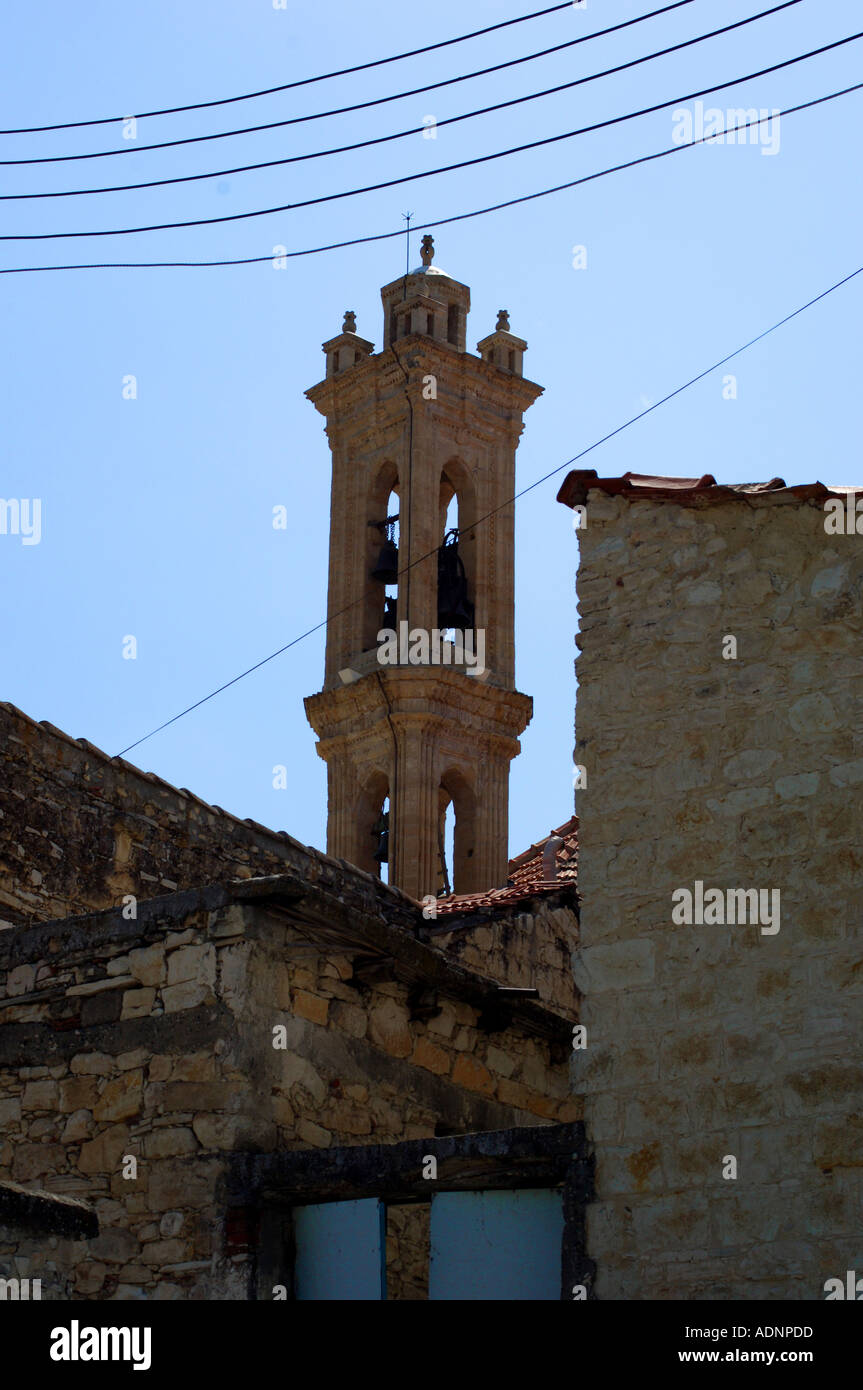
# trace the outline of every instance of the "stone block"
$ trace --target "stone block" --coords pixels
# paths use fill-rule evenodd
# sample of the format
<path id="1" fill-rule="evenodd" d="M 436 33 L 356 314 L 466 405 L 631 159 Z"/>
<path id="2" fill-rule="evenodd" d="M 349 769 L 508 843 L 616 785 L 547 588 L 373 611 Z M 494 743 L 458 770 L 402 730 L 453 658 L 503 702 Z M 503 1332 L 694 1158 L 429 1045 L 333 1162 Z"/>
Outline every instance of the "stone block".
<path id="1" fill-rule="evenodd" d="M 21 1097 L 0 1098 L 0 1132 L 2 1132 L 21 1119 L 22 1109 Z"/>
<path id="2" fill-rule="evenodd" d="M 194 981 L 206 986 L 212 986 L 215 981 L 216 960 L 214 947 L 208 944 L 185 946 L 171 953 L 168 958 L 167 985 L 172 986 Z"/>
<path id="3" fill-rule="evenodd" d="M 100 1133 L 95 1139 L 82 1145 L 78 1160 L 78 1167 L 81 1172 L 91 1174 L 114 1174 L 120 1172 L 122 1156 L 129 1151 L 130 1131 L 126 1125 L 114 1125 Z"/>
<path id="4" fill-rule="evenodd" d="M 209 986 L 206 982 L 197 980 L 189 980 L 179 983 L 163 987 L 161 993 L 162 1000 L 166 1014 L 178 1012 L 194 1008 L 205 1002 L 212 1002 L 213 996 Z"/>
<path id="5" fill-rule="evenodd" d="M 300 1087 L 306 1090 L 315 1102 L 319 1105 L 323 1103 L 327 1095 L 327 1085 L 313 1065 L 306 1059 L 296 1054 L 285 1052 L 275 1053 L 277 1060 L 277 1074 L 279 1085 L 290 1096 L 294 1087 Z"/>
<path id="6" fill-rule="evenodd" d="M 777 779 L 774 785 L 778 796 L 784 800 L 793 798 L 808 797 L 814 795 L 818 788 L 820 780 L 820 774 L 816 772 L 807 772 L 794 774 Z"/>
<path id="7" fill-rule="evenodd" d="M 293 994 L 292 1009 L 295 1014 L 312 1022 L 325 1026 L 327 1022 L 329 1004 L 328 1000 L 307 992 L 298 990 Z"/>
<path id="8" fill-rule="evenodd" d="M 659 1140 L 635 1145 L 625 1145 L 614 1148 L 606 1146 L 596 1176 L 598 1195 L 604 1200 L 618 1194 L 662 1194 L 669 1189 L 662 1166 L 662 1146 Z"/>
<path id="9" fill-rule="evenodd" d="M 311 1147 L 320 1148 L 329 1148 L 332 1143 L 332 1135 L 330 1131 L 308 1120 L 303 1119 L 297 1124 L 297 1135 L 303 1142 Z"/>
<path id="10" fill-rule="evenodd" d="M 223 1161 L 219 1159 L 200 1158 L 193 1160 L 186 1158 L 158 1160 L 150 1168 L 147 1202 L 150 1212 L 159 1213 L 175 1209 L 196 1211 L 202 1220 L 208 1220 L 215 1201 L 216 1184 L 223 1167 Z"/>
<path id="11" fill-rule="evenodd" d="M 83 1297 L 93 1297 L 101 1292 L 108 1272 L 108 1266 L 101 1262 L 92 1261 L 78 1267 L 75 1276 L 75 1291 Z"/>
<path id="12" fill-rule="evenodd" d="M 451 1038 L 456 1022 L 455 1012 L 447 1002 L 441 1001 L 441 1013 L 428 1021 L 427 1028 L 428 1033 L 437 1034 L 445 1038 Z"/>
<path id="13" fill-rule="evenodd" d="M 640 1252 L 674 1251 L 678 1252 L 702 1249 L 710 1242 L 710 1208 L 707 1198 L 690 1193 L 637 1201 L 633 1205 L 631 1247 Z"/>
<path id="14" fill-rule="evenodd" d="M 668 1087 L 654 1086 L 644 1088 L 633 1098 L 627 1098 L 625 1105 L 624 1134 L 628 1142 L 655 1137 L 658 1133 L 685 1134 L 690 1126 L 689 1108 L 686 1099 L 676 1088 L 670 1091 Z"/>
<path id="15" fill-rule="evenodd" d="M 415 1045 L 412 1058 L 413 1064 L 439 1075 L 444 1075 L 448 1073 L 450 1068 L 450 1059 L 449 1055 L 426 1038 L 419 1038 Z M 458 1060 L 467 1060 L 463 1058 Z"/>
<path id="16" fill-rule="evenodd" d="M 786 1076 L 782 1089 L 786 1114 L 790 1116 L 824 1112 L 857 1113 L 861 1083 L 861 1068 L 853 1063 L 825 1058 L 823 1065 L 810 1068 Z"/>
<path id="17" fill-rule="evenodd" d="M 72 1113 L 67 1120 L 62 1133 L 62 1143 L 67 1144 L 77 1143 L 87 1139 L 92 1134 L 94 1125 L 93 1118 L 89 1110 L 81 1109 Z"/>
<path id="18" fill-rule="evenodd" d="M 222 1110 L 233 1110 L 242 1100 L 236 1088 L 226 1081 L 202 1082 L 186 1082 L 173 1081 L 149 1088 L 153 1092 L 152 1103 L 161 1114 L 170 1115 L 175 1112 Z"/>
<path id="19" fill-rule="evenodd" d="M 150 1051 L 144 1046 L 133 1050 L 120 1053 L 115 1060 L 119 1072 L 142 1068 L 148 1064 L 150 1057 Z"/>
<path id="20" fill-rule="evenodd" d="M 173 1157 L 198 1151 L 198 1143 L 192 1129 L 185 1127 L 158 1128 L 145 1136 L 143 1141 L 144 1153 L 148 1159 Z"/>
<path id="21" fill-rule="evenodd" d="M 358 1039 L 365 1037 L 368 1024 L 367 1014 L 363 1009 L 349 1003 L 337 1001 L 330 1005 L 330 1020 L 336 1029 Z"/>
<path id="22" fill-rule="evenodd" d="M 150 1242 L 144 1245 L 140 1254 L 141 1264 L 160 1267 L 169 1264 L 178 1263 L 188 1258 L 189 1252 L 187 1242 L 181 1238 L 173 1238 Z"/>
<path id="23" fill-rule="evenodd" d="M 672 1034 L 663 1039 L 660 1045 L 660 1068 L 663 1079 L 679 1077 L 691 1077 L 695 1070 L 707 1072 L 718 1079 L 722 1074 L 720 1038 L 714 1030 L 701 1032 L 687 1028 L 678 1034 Z"/>
<path id="24" fill-rule="evenodd" d="M 95 1119 L 100 1122 L 109 1121 L 115 1122 L 131 1118 L 140 1113 L 143 1102 L 143 1070 L 139 1069 L 126 1072 L 106 1084 L 94 1109 Z"/>
<path id="25" fill-rule="evenodd" d="M 495 1084 L 488 1070 L 483 1063 L 473 1056 L 463 1053 L 456 1058 L 452 1073 L 452 1080 L 454 1084 L 462 1087 L 467 1090 L 487 1095 L 493 1095 L 495 1091 Z"/>
<path id="26" fill-rule="evenodd" d="M 104 1230 L 90 1243 L 89 1252 L 91 1256 L 107 1264 L 126 1264 L 138 1255 L 139 1242 L 135 1235 L 124 1229 L 115 1228 Z"/>
<path id="27" fill-rule="evenodd" d="M 11 969 L 8 973 L 5 986 L 5 994 L 11 998 L 32 991 L 35 983 L 35 966 L 31 964 L 22 964 Z"/>
<path id="28" fill-rule="evenodd" d="M 102 1076 L 108 1076 L 114 1071 L 115 1063 L 113 1058 L 103 1053 L 87 1052 L 75 1055 L 70 1064 L 70 1071 L 75 1075 Z"/>
<path id="29" fill-rule="evenodd" d="M 92 1110 L 96 1104 L 98 1097 L 98 1086 L 95 1078 L 85 1077 L 78 1077 L 59 1081 L 59 1108 L 62 1113 L 69 1113 L 81 1109 Z"/>
<path id="30" fill-rule="evenodd" d="M 19 1143 L 14 1146 L 12 1165 L 12 1177 L 16 1182 L 29 1183 L 45 1175 L 60 1172 L 65 1168 L 67 1160 L 67 1151 L 62 1145 L 35 1143 Z"/>
<path id="31" fill-rule="evenodd" d="M 131 1019 L 149 1016 L 154 1005 L 156 992 L 154 987 L 145 987 L 126 991 L 123 996 L 121 1016 L 122 1020 Z"/>
<path id="32" fill-rule="evenodd" d="M 411 1054 L 413 1043 L 409 1026 L 407 1010 L 392 999 L 386 998 L 371 1009 L 369 1016 L 369 1037 L 372 1042 L 393 1056 L 405 1058 Z"/>
<path id="33" fill-rule="evenodd" d="M 221 996 L 231 1008 L 241 1009 L 249 987 L 249 948 L 247 942 L 238 945 L 220 949 L 218 955 L 218 965 Z M 275 1001 L 278 1007 L 283 1007 L 279 991 L 277 988 Z"/>
<path id="34" fill-rule="evenodd" d="M 53 1110 L 57 1108 L 59 1094 L 57 1082 L 53 1080 L 31 1081 L 25 1085 L 21 1101 L 21 1108 L 25 1111 Z"/>
<path id="35" fill-rule="evenodd" d="M 173 1063 L 171 1073 L 171 1081 L 208 1082 L 217 1081 L 217 1065 L 215 1057 L 208 1053 L 196 1053 L 177 1057 Z"/>
<path id="36" fill-rule="evenodd" d="M 329 1120 L 330 1126 L 344 1134 L 355 1135 L 367 1135 L 371 1133 L 372 1127 L 371 1119 L 367 1110 L 357 1106 L 349 1106 L 343 1103 L 338 1106 L 335 1112 L 335 1117 Z"/>
<path id="37" fill-rule="evenodd" d="M 237 1147 L 241 1139 L 247 1137 L 255 1126 L 251 1118 L 241 1114 L 225 1115 L 202 1113 L 194 1118 L 192 1127 L 195 1135 L 204 1149 L 230 1150 Z"/>
<path id="38" fill-rule="evenodd" d="M 854 1167 L 863 1169 L 863 1116 L 859 1113 L 846 1115 L 842 1120 L 827 1119 L 816 1123 L 814 1145 L 814 1162 L 823 1170 L 838 1167 Z"/>
<path id="39" fill-rule="evenodd" d="M 149 947 L 132 950 L 129 955 L 130 972 L 139 983 L 146 986 L 159 986 L 166 980 L 166 959 L 164 947 L 160 945 L 154 945 Z"/>

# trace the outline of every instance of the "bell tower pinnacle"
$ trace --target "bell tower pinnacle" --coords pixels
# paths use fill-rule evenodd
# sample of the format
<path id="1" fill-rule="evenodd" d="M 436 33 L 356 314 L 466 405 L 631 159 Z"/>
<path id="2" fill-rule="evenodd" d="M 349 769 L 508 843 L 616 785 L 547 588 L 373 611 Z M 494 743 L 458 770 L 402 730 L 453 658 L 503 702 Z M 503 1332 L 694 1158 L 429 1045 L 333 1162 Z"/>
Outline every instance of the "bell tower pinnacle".
<path id="1" fill-rule="evenodd" d="M 506 884 L 509 765 L 532 713 L 532 700 L 515 689 L 513 571 L 515 459 L 524 413 L 543 389 L 521 375 L 526 342 L 510 333 L 507 311 L 500 311 L 496 329 L 477 345 L 479 357 L 465 351 L 470 289 L 433 264 L 433 240 L 423 237 L 420 266 L 383 287 L 383 350 L 357 335 L 355 314 L 348 310 L 341 333 L 323 344 L 327 376 L 305 393 L 325 418 L 332 459 L 328 616 L 324 688 L 304 702 L 328 775 L 328 852 L 373 873 L 386 853 L 390 881 L 415 898 L 438 893 L 448 879 L 443 860 L 444 817 L 451 802 L 455 816 L 452 890 L 461 893 L 489 890 Z"/>

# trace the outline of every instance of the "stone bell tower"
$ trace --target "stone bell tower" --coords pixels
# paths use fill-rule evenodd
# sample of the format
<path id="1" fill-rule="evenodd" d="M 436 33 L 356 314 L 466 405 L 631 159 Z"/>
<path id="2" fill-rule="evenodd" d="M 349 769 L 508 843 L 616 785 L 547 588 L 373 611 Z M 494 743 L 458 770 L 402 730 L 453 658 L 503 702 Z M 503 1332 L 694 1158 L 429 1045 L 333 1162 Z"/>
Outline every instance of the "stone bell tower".
<path id="1" fill-rule="evenodd" d="M 331 523 L 325 677 L 323 691 L 306 699 L 305 708 L 328 769 L 328 853 L 376 873 L 382 808 L 389 797 L 388 838 L 389 880 L 415 898 L 438 893 L 443 885 L 443 833 L 446 808 L 452 802 L 455 818 L 452 889 L 462 894 L 504 886 L 508 872 L 508 769 L 532 712 L 532 700 L 514 689 L 514 523 L 515 455 L 526 411 L 543 389 L 521 376 L 525 342 L 511 333 L 505 310 L 474 356 L 465 349 L 469 289 L 433 264 L 433 239 L 425 236 L 420 267 L 383 287 L 383 350 L 357 335 L 354 313 L 347 312 L 341 333 L 323 344 L 327 376 L 305 394 L 325 417 L 332 458 Z M 441 640 L 453 628 L 456 642 Z"/>

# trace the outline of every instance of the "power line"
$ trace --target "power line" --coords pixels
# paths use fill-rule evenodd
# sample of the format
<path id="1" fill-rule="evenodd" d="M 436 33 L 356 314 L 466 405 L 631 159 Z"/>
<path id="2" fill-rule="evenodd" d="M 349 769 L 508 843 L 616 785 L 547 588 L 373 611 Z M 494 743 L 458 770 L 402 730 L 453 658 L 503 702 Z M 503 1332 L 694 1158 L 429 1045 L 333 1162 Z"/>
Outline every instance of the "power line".
<path id="1" fill-rule="evenodd" d="M 329 149 L 210 172 L 108 187 L 32 193 L 0 195 L 0 201 L 93 195 L 138 190 L 203 180 L 323 158 L 387 143 L 421 133 L 424 128 L 415 126 L 405 130 Z M 779 5 L 718 29 L 602 71 L 524 96 L 510 99 L 436 122 L 436 127 L 440 128 L 558 93 L 621 72 L 744 26 L 797 4 L 801 0 L 784 0 Z"/>
<path id="2" fill-rule="evenodd" d="M 628 21 L 626 25 L 619 25 L 522 57 L 403 92 L 325 111 L 232 130 L 144 145 L 126 144 L 121 148 L 82 154 L 0 161 L 0 167 L 6 167 L 87 160 L 163 149 L 287 127 L 334 116 L 353 113 L 493 73 L 534 60 L 615 31 L 637 21 Z M 796 4 L 801 0 L 785 0 L 772 10 L 763 12 L 768 15 Z M 661 10 L 639 17 L 638 22 L 651 18 L 666 11 Z M 735 28 L 752 20 L 744 20 L 727 28 Z M 691 0 L 677 0 L 677 3 L 691 3 Z M 608 74 L 601 73 L 594 76 L 600 77 Z M 764 17 L 756 14 L 755 19 Z M 622 69 L 609 69 L 614 72 Z"/>
<path id="3" fill-rule="evenodd" d="M 601 437 L 566 461 L 514 494 L 514 496 L 481 517 L 472 525 L 472 530 L 564 470 L 571 467 L 599 447 L 664 405 L 828 296 L 848 283 L 863 272 L 862 265 L 729 353 L 719 359 L 658 400 Z M 123 749 L 116 757 L 121 757 L 252 673 L 326 626 L 331 621 L 364 602 L 364 598 L 358 598 L 293 639 L 282 647 Z M 437 546 L 399 571 L 398 580 L 409 570 L 437 554 Z"/>
<path id="4" fill-rule="evenodd" d="M 203 109 L 245 101 L 368 70 L 434 51 L 566 9 L 571 7 L 567 2 L 492 25 L 463 35 L 388 57 L 236 96 L 138 113 L 137 119 L 142 119 Z M 0 135 L 28 134 L 120 123 L 129 118 L 125 115 L 25 128 L 0 130 Z M 650 16 L 642 16 L 615 27 L 623 28 Z M 676 4 L 669 5 L 665 9 L 674 9 L 693 0 L 677 0 Z"/>
<path id="5" fill-rule="evenodd" d="M 584 132 L 580 129 L 566 132 L 486 155 L 372 184 L 327 195 L 323 195 L 293 203 L 243 213 L 126 228 L 28 234 L 1 235 L 0 241 L 34 241 L 132 235 L 147 232 L 222 224 L 266 216 L 335 201 L 389 188 L 482 164 L 570 139 Z M 863 37 L 863 30 L 852 35 L 780 63 L 708 88 L 663 102 L 657 109 L 747 81 L 794 65 Z"/>
<path id="6" fill-rule="evenodd" d="M 417 225 L 412 231 L 425 231 L 481 216 L 541 198 L 585 184 L 608 175 L 673 155 L 693 146 L 709 142 L 714 137 L 708 136 L 630 160 L 558 185 L 532 193 L 518 196 L 484 208 Z M 202 268 L 225 267 L 272 262 L 275 256 L 272 252 L 261 256 L 205 261 L 125 263 L 87 263 L 66 265 L 0 268 L 0 274 L 20 274 L 75 270 L 146 268 Z M 403 236 L 403 229 L 390 231 L 294 251 L 285 251 L 279 258 L 289 259 L 318 254 Z M 780 118 L 817 106 L 862 89 L 862 82 L 774 113 Z M 774 118 L 772 114 L 755 121 L 743 123 L 734 127 L 737 132 L 750 129 Z"/>

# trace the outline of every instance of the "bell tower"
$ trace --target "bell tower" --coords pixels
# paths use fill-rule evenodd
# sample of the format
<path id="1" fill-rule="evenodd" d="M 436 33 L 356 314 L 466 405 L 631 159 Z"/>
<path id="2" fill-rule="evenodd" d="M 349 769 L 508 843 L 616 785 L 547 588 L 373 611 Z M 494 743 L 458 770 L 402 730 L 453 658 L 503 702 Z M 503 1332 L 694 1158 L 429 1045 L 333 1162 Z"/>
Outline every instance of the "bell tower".
<path id="1" fill-rule="evenodd" d="M 478 344 L 478 357 L 465 350 L 470 290 L 433 264 L 433 238 L 425 236 L 421 266 L 383 287 L 383 349 L 356 335 L 355 314 L 347 311 L 341 334 L 325 342 L 326 377 L 305 393 L 326 420 L 332 467 L 327 640 L 323 691 L 304 700 L 328 773 L 328 852 L 376 874 L 386 853 L 390 881 L 415 898 L 438 893 L 446 883 L 443 842 L 446 809 L 452 803 L 455 819 L 451 890 L 466 894 L 506 885 L 509 765 L 532 713 L 532 700 L 514 689 L 514 526 L 515 456 L 526 411 L 543 389 L 521 375 L 525 342 L 511 333 L 507 313 L 501 310 L 495 330 Z"/>

